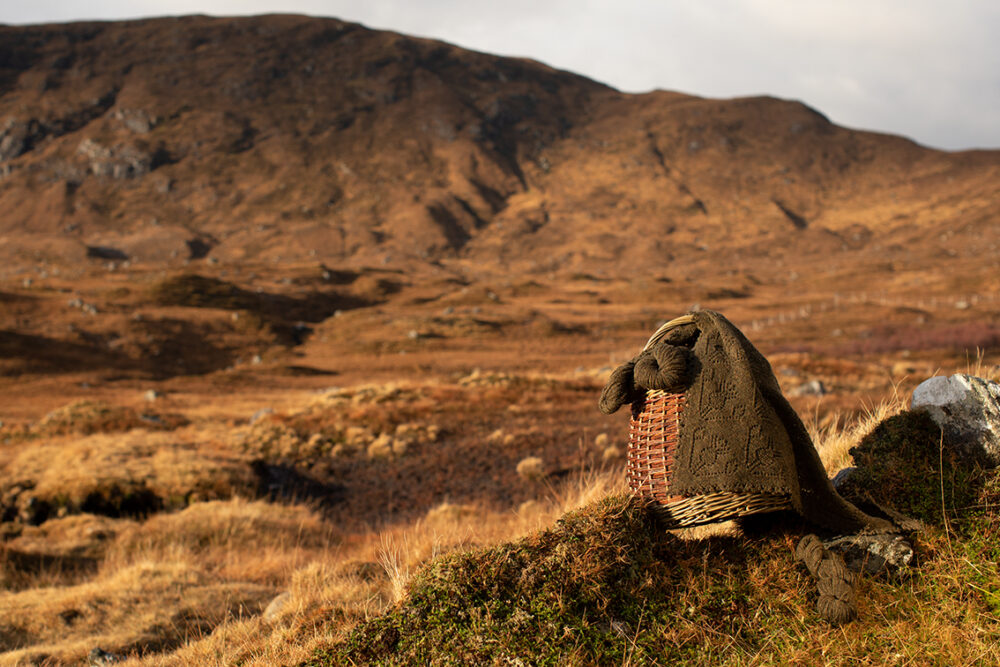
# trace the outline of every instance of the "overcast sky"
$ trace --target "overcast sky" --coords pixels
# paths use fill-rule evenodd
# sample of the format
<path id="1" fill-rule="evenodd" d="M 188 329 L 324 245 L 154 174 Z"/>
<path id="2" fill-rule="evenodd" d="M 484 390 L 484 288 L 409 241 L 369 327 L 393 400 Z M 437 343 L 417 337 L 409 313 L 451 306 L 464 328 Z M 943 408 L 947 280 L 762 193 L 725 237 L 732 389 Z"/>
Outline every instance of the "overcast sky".
<path id="1" fill-rule="evenodd" d="M 594 78 L 624 91 L 637 92 L 660 88 L 714 97 L 766 94 L 802 100 L 843 126 L 902 134 L 928 146 L 950 149 L 1000 148 L 1000 0 L 579 0 L 215 0 L 1 0 L 0 23 L 14 24 L 188 14 L 239 15 L 279 12 L 329 16 L 360 22 L 367 26 L 440 39 L 480 51 L 529 57 Z"/>

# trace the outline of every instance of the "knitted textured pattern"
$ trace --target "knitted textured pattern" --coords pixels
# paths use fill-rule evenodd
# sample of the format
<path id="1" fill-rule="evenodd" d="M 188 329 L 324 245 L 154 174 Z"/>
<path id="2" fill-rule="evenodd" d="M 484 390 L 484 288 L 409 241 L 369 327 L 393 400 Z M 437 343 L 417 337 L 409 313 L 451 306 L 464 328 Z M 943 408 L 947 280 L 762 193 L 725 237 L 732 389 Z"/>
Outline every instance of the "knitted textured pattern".
<path id="1" fill-rule="evenodd" d="M 670 493 L 690 496 L 718 492 L 787 494 L 796 510 L 811 521 L 841 533 L 894 531 L 892 523 L 863 513 L 836 493 L 802 422 L 783 395 L 769 363 L 735 326 L 720 314 L 709 310 L 690 313 L 690 323 L 673 330 L 637 357 L 615 371 L 602 394 L 600 408 L 610 414 L 623 404 L 642 400 L 646 389 L 663 389 L 684 393 L 685 402 Z"/>
<path id="2" fill-rule="evenodd" d="M 685 410 L 682 416 L 677 458 L 678 466 L 671 484 L 671 492 L 682 495 L 692 495 L 715 492 L 798 494 L 794 454 L 789 435 L 771 402 L 765 399 L 764 392 L 780 395 L 780 390 L 769 364 L 739 331 L 721 315 L 710 311 L 694 312 L 695 324 L 700 332 L 692 350 L 700 366 L 696 376 L 685 392 Z"/>

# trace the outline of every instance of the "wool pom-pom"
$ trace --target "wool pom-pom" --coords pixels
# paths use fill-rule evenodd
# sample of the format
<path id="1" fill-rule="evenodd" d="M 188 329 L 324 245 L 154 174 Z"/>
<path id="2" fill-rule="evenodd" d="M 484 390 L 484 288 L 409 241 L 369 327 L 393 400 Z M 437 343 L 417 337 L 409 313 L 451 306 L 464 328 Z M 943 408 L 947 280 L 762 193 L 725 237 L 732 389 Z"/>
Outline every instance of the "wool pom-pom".
<path id="1" fill-rule="evenodd" d="M 603 390 L 599 403 L 599 407 L 602 412 L 609 415 L 614 413 L 624 404 L 631 403 L 634 399 L 634 380 L 633 373 L 635 364 L 630 361 L 615 369 Z"/>
<path id="2" fill-rule="evenodd" d="M 634 372 L 636 385 L 648 390 L 662 390 L 676 392 L 685 390 L 689 382 L 693 353 L 686 348 L 673 345 L 661 341 L 648 350 L 644 351 L 637 359 Z"/>

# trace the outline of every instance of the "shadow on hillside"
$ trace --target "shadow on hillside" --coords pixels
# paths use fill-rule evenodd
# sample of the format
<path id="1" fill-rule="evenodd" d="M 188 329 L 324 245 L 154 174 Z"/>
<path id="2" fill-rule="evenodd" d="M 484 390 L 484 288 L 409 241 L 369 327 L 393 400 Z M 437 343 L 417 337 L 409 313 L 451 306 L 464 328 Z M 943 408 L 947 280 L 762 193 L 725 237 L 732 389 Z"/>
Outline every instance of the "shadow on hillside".
<path id="1" fill-rule="evenodd" d="M 57 555 L 18 550 L 7 547 L 0 547 L 0 578 L 9 592 L 37 585 L 37 576 L 45 574 L 61 580 L 70 581 L 92 574 L 97 571 L 100 559 L 82 555 Z"/>
<path id="2" fill-rule="evenodd" d="M 353 309 L 373 305 L 370 300 L 333 291 L 314 291 L 298 297 L 264 292 L 252 292 L 225 281 L 196 274 L 185 274 L 164 280 L 153 287 L 151 297 L 159 305 L 248 311 L 274 322 L 299 322 L 318 323 L 333 315 L 336 311 Z"/>
<path id="3" fill-rule="evenodd" d="M 159 318 L 130 323 L 129 338 L 137 344 L 134 350 L 130 350 L 132 367 L 139 369 L 156 379 L 162 379 L 183 375 L 202 375 L 230 367 L 236 360 L 238 351 L 210 342 L 214 332 L 208 328 L 177 318 Z"/>
<path id="4" fill-rule="evenodd" d="M 322 481 L 289 464 L 267 462 L 259 459 L 252 462 L 251 466 L 259 481 L 259 495 L 273 501 L 278 500 L 309 503 L 323 510 L 339 504 L 345 496 L 346 488 L 340 484 Z"/>
<path id="5" fill-rule="evenodd" d="M 23 374 L 61 373 L 100 370 L 111 368 L 121 369 L 133 366 L 132 361 L 123 355 L 107 351 L 94 346 L 41 336 L 24 334 L 6 330 L 0 330 L 0 376 L 15 376 Z"/>

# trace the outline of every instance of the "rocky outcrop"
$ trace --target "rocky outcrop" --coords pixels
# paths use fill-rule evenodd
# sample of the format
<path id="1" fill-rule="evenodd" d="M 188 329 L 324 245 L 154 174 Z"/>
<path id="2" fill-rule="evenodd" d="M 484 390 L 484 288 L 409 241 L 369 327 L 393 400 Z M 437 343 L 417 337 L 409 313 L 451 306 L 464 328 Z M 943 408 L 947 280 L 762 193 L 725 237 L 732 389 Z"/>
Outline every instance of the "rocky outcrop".
<path id="1" fill-rule="evenodd" d="M 1000 466 L 1000 384 L 981 378 L 964 374 L 958 374 L 948 377 L 941 376 L 930 378 L 922 383 L 914 390 L 910 409 L 926 411 L 941 428 L 946 438 L 983 463 L 992 467 Z"/>
<path id="2" fill-rule="evenodd" d="M 104 146 L 91 139 L 84 139 L 78 147 L 77 152 L 88 160 L 88 172 L 96 176 L 117 179 L 129 179 L 142 176 L 150 172 L 154 165 L 154 157 L 149 153 L 128 145 L 116 145 L 112 147 Z"/>

